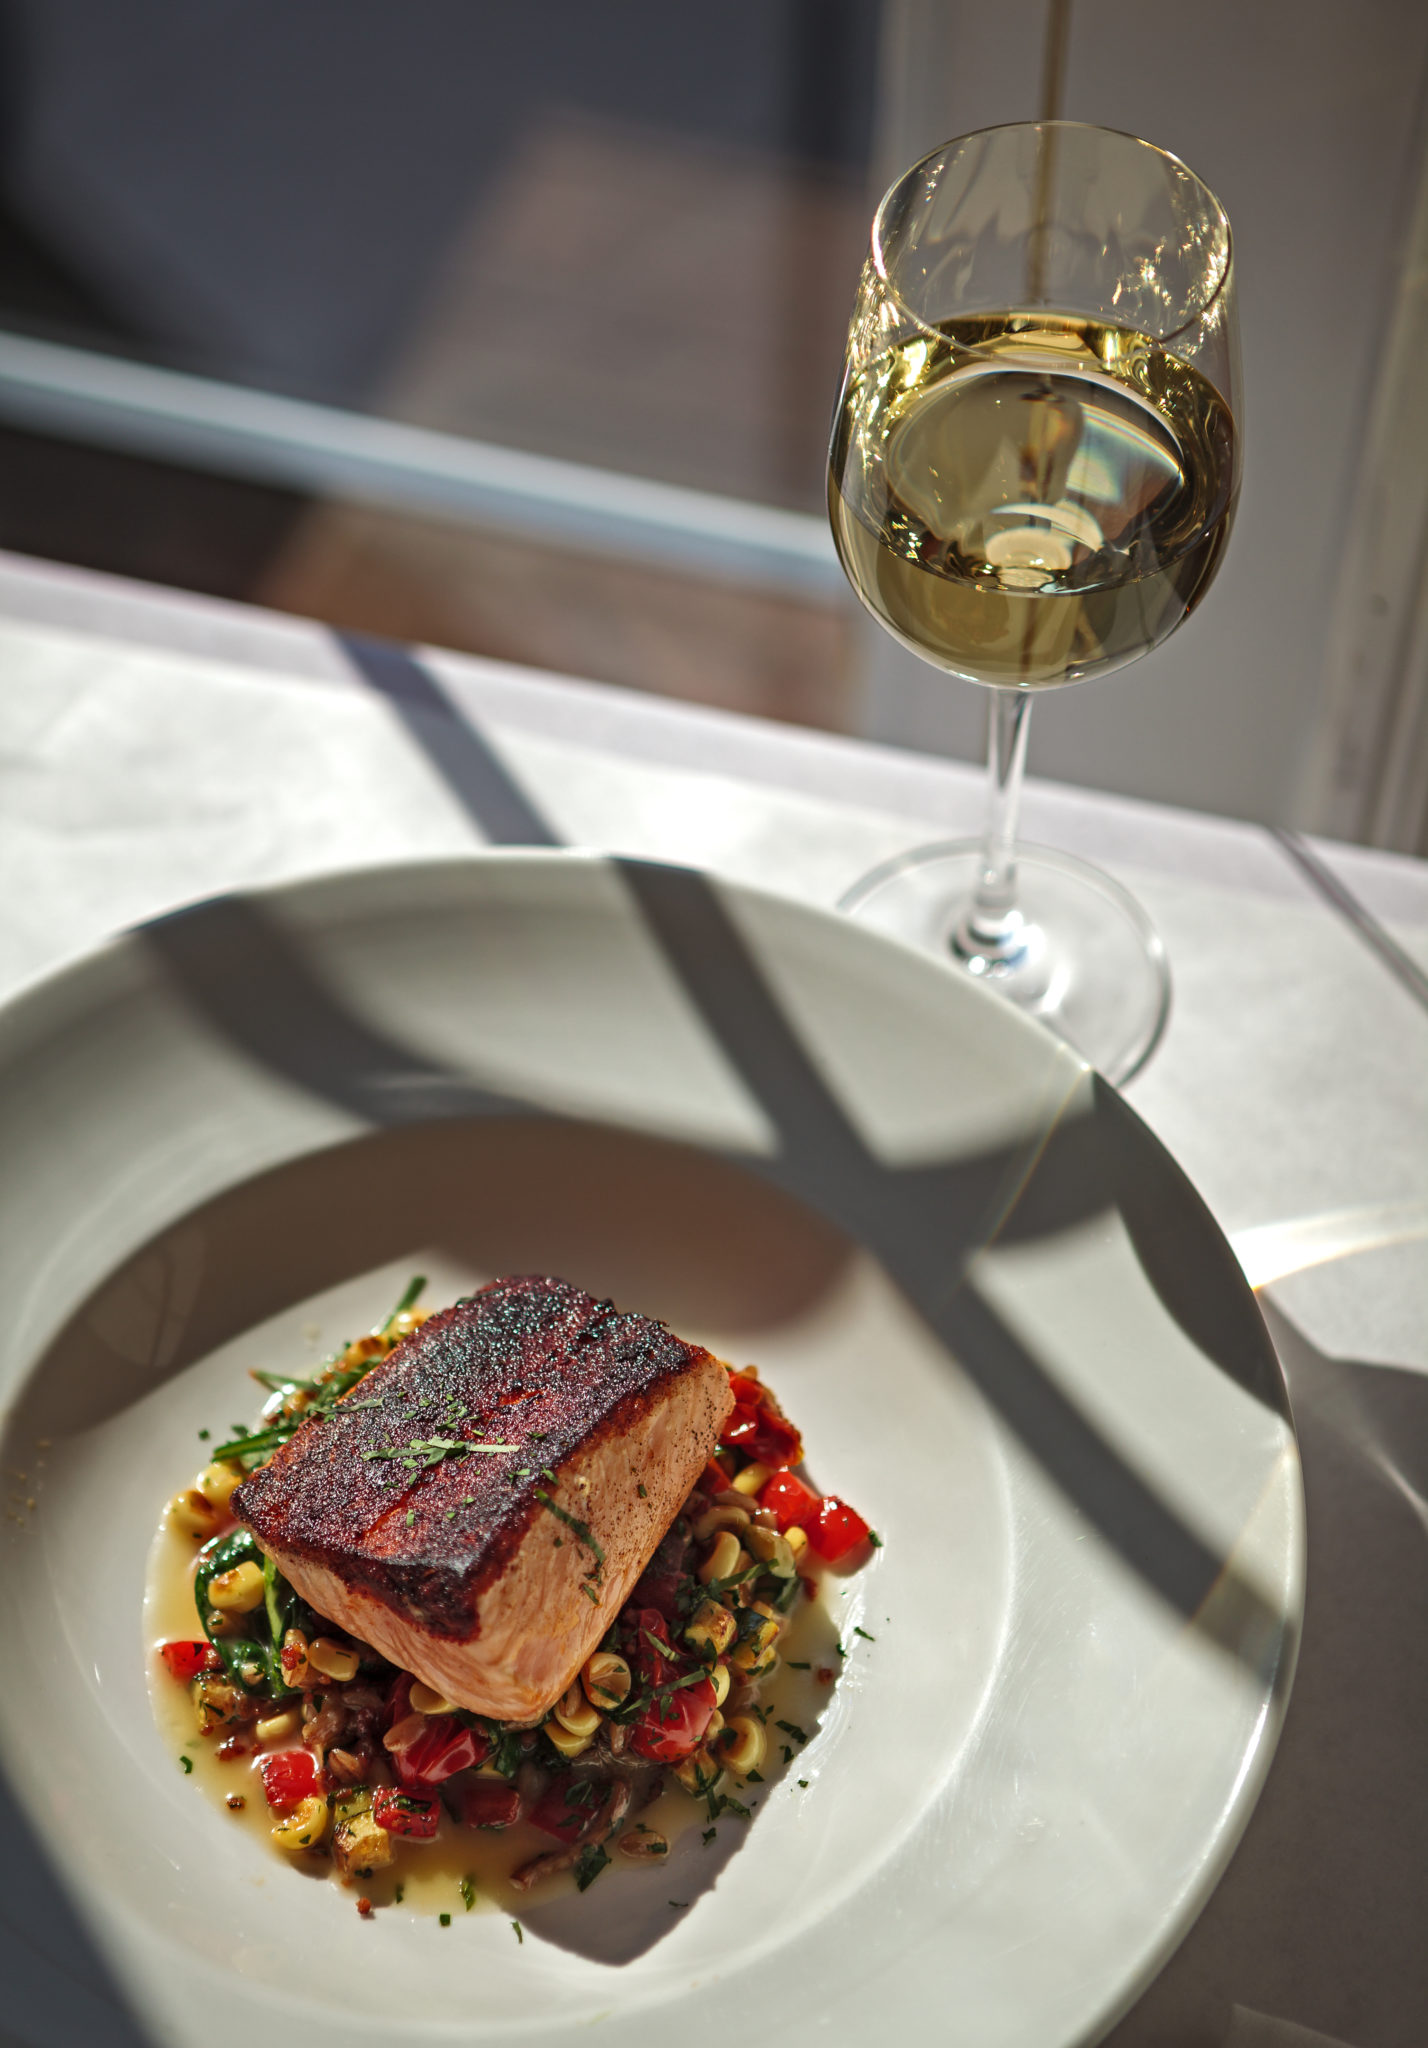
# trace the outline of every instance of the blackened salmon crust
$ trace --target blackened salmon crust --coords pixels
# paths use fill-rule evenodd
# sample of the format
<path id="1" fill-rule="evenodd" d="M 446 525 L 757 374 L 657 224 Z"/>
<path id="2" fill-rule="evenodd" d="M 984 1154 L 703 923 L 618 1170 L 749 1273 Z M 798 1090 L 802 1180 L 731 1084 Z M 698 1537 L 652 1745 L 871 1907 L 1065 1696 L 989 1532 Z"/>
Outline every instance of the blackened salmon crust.
<path id="1" fill-rule="evenodd" d="M 508 1565 L 537 1516 L 551 1512 L 542 1497 L 566 1457 L 638 1422 L 661 1387 L 710 1355 L 644 1315 L 623 1312 L 556 1277 L 524 1276 L 502 1279 L 429 1318 L 361 1381 L 327 1419 L 310 1422 L 234 1492 L 232 1510 L 265 1544 L 312 1560 L 438 1635 L 466 1641 L 478 1632 L 477 1602 Z M 485 1443 L 515 1446 L 511 1451 L 466 1453 L 450 1446 Z M 429 1461 L 414 1470 L 401 1459 Z"/>

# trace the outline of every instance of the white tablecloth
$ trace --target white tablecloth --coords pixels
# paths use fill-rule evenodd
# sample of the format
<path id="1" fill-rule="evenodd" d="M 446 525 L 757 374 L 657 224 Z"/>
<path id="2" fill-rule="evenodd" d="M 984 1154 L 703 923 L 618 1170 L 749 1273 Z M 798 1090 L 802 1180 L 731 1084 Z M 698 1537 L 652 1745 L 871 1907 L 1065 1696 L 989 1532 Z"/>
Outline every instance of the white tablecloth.
<path id="1" fill-rule="evenodd" d="M 1428 1030 L 1428 866 L 1379 853 L 1283 839 L 1256 827 L 1033 782 L 1024 801 L 1024 835 L 1098 861 L 1134 891 L 1158 923 L 1173 962 L 1174 1006 L 1165 1042 L 1127 1094 L 1188 1171 L 1255 1276 L 1282 1274 L 1266 1291 L 1303 1441 L 1310 1514 L 1309 1609 L 1296 1693 L 1267 1791 L 1227 1876 L 1183 1948 L 1111 2038 L 1118 2048 L 1242 2048 L 1336 2039 L 1356 2048 L 1419 2048 L 1428 2037 L 1428 1946 L 1421 1929 L 1428 1832 Z M 531 828 L 566 842 L 695 863 L 826 905 L 872 863 L 914 842 L 978 829 L 983 780 L 969 768 L 429 649 L 419 663 L 353 651 L 307 623 L 0 556 L 0 996 L 121 927 L 196 896 L 303 873 L 456 851 Z M 7 1900 L 9 1957 L 26 1978 L 3 2022 L 49 2048 L 67 2038 L 22 1952 L 46 1925 L 37 1892 Z M 104 1995 L 71 1970 L 74 2039 L 99 2039 L 85 1999 Z"/>

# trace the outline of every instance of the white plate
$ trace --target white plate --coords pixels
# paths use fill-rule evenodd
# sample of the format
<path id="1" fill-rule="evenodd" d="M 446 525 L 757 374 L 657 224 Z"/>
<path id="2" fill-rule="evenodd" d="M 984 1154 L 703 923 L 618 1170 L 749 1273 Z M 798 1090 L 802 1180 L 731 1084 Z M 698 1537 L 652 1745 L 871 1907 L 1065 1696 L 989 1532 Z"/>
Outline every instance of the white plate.
<path id="1" fill-rule="evenodd" d="M 1074 1056 L 965 980 L 842 919 L 677 870 L 534 852 L 354 874 L 205 906 L 124 939 L 32 991 L 0 1017 L 5 1466 L 30 1471 L 36 1507 L 1 1525 L 0 1634 L 26 1683 L 5 1688 L 0 1723 L 8 1774 L 135 2008 L 162 2039 L 210 2043 L 555 2042 L 604 2019 L 627 2048 L 725 2048 L 732 2031 L 798 2044 L 935 2038 L 982 2048 L 1059 2048 L 1103 2033 L 1182 1937 L 1246 1823 L 1282 1721 L 1302 1608 L 1304 1529 L 1299 1461 L 1280 1376 L 1254 1301 L 1209 1216 L 1155 1140 Z M 198 1426 L 247 1413 L 241 1368 L 370 1323 L 414 1265 L 448 1289 L 505 1269 L 556 1271 L 765 1369 L 803 1426 L 816 1475 L 868 1513 L 886 1545 L 840 1597 L 855 1656 L 793 1779 L 775 1785 L 726 1861 L 613 1876 L 579 1901 L 530 1913 L 523 1946 L 498 1916 L 358 1919 L 340 1893 L 282 1869 L 181 1779 L 151 1723 L 139 1609 L 157 1504 L 193 1471 Z"/>

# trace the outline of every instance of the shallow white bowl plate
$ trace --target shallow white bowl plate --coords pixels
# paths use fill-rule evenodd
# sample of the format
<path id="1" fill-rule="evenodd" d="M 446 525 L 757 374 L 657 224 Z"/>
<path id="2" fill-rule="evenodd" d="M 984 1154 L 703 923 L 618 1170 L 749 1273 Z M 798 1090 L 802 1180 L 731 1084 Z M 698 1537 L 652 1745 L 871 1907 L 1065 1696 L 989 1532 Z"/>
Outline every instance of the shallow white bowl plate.
<path id="1" fill-rule="evenodd" d="M 0 1018 L 5 1459 L 37 1503 L 2 1523 L 3 1756 L 12 1782 L 139 2015 L 163 2041 L 560 2043 L 598 2019 L 628 2048 L 719 2048 L 750 2029 L 783 2044 L 915 2040 L 1038 2048 L 1095 2040 L 1164 1961 L 1218 1876 L 1256 1798 L 1283 1714 L 1302 1604 L 1303 1517 L 1299 1461 L 1277 1368 L 1253 1299 L 1205 1210 L 1149 1133 L 1073 1056 L 969 982 L 846 921 L 692 874 L 552 853 L 362 873 L 200 907 L 129 937 L 29 993 Z M 803 1427 L 814 1474 L 869 1515 L 886 1546 L 833 1596 L 851 1656 L 820 1727 L 721 1864 L 686 1837 L 672 1868 L 610 1872 L 585 1898 L 530 1912 L 523 1945 L 495 1913 L 361 1922 L 344 1894 L 285 1869 L 183 1780 L 151 1724 L 140 1613 L 146 1554 L 161 1501 L 193 1474 L 197 1429 L 249 1414 L 248 1363 L 286 1364 L 373 1322 L 412 1269 L 432 1272 L 434 1299 L 504 1270 L 555 1271 L 766 1371 Z"/>

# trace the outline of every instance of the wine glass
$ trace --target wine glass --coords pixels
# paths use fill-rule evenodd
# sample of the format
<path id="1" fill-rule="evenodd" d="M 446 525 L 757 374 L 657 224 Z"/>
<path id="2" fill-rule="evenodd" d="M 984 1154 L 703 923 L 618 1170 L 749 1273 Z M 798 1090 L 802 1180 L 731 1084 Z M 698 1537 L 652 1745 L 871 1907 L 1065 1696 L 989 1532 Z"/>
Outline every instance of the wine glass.
<path id="1" fill-rule="evenodd" d="M 1000 127 L 952 140 L 902 175 L 878 207 L 854 311 L 830 452 L 829 509 L 837 551 L 854 590 L 884 628 L 936 668 L 990 688 L 990 804 L 983 840 L 927 845 L 885 863 L 851 888 L 840 906 L 946 955 L 1053 1027 L 1112 1080 L 1125 1081 L 1150 1056 L 1169 1012 L 1169 974 L 1160 940 L 1138 903 L 1111 878 L 1067 855 L 1016 845 L 1015 829 L 1032 702 L 1038 691 L 1111 672 L 1159 645 L 1202 599 L 1229 538 L 1239 484 L 1238 347 L 1229 220 L 1212 194 L 1175 156 L 1131 136 L 1078 123 L 1050 121 Z"/>

